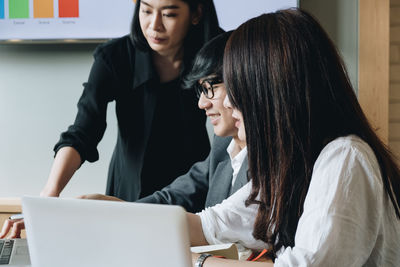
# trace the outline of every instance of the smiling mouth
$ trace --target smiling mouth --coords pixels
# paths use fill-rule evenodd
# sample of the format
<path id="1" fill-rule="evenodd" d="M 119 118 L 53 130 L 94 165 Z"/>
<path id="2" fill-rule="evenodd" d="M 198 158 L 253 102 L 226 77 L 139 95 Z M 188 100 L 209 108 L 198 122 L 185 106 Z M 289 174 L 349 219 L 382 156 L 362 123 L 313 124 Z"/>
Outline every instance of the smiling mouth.
<path id="1" fill-rule="evenodd" d="M 206 115 L 211 119 L 215 119 L 221 116 L 218 114 L 209 114 L 211 115 Z"/>
<path id="2" fill-rule="evenodd" d="M 219 118 L 222 116 L 219 114 L 209 114 L 211 115 L 207 115 L 210 120 L 210 123 L 215 126 L 219 120 Z"/>

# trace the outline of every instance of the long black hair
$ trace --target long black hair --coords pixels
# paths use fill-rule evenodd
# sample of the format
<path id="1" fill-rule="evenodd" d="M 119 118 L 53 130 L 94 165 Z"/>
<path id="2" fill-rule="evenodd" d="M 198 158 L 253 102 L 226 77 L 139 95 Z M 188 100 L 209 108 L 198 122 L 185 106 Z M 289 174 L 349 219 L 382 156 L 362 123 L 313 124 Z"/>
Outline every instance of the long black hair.
<path id="1" fill-rule="evenodd" d="M 294 246 L 294 239 L 298 221 L 303 211 L 303 206 L 310 182 L 314 164 L 323 147 L 335 138 L 353 134 L 359 136 L 372 148 L 378 161 L 385 190 L 395 208 L 397 218 L 400 218 L 400 171 L 387 147 L 380 140 L 370 125 L 359 104 L 346 72 L 344 64 L 331 40 L 316 20 L 307 12 L 297 9 L 289 9 L 259 16 L 244 23 L 231 35 L 225 49 L 223 73 L 228 95 L 233 106 L 239 109 L 243 114 L 249 158 L 249 171 L 254 185 L 246 204 L 258 203 L 259 207 L 253 233 L 254 237 L 272 245 L 273 255 L 283 246 Z"/>

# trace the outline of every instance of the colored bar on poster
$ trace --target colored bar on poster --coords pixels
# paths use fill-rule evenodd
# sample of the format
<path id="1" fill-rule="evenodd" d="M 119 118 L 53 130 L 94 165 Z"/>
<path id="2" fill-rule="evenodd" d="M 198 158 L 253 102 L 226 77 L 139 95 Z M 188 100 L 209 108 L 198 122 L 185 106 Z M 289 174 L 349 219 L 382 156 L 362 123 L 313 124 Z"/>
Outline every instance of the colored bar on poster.
<path id="1" fill-rule="evenodd" d="M 9 0 L 9 17 L 10 19 L 23 18 L 29 18 L 29 0 Z"/>
<path id="2" fill-rule="evenodd" d="M 4 12 L 5 14 L 5 5 L 4 0 L 0 0 L 0 19 L 4 19 L 5 17 Z"/>
<path id="3" fill-rule="evenodd" d="M 59 17 L 62 18 L 70 18 L 79 17 L 79 0 L 59 0 Z"/>
<path id="4" fill-rule="evenodd" d="M 33 3 L 33 8 L 34 18 L 53 18 L 54 16 L 54 1 L 52 0 L 34 0 Z"/>

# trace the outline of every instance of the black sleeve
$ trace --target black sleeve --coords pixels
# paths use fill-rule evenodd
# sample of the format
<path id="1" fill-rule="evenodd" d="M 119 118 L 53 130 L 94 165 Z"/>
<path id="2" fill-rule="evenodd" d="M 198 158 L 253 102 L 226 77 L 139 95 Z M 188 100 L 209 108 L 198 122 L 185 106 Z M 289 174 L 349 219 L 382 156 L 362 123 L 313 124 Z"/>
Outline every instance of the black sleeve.
<path id="1" fill-rule="evenodd" d="M 59 142 L 55 145 L 54 150 L 56 153 L 61 148 L 67 146 L 75 148 L 81 156 L 82 164 L 86 159 L 90 162 L 98 160 L 99 156 L 97 149 L 98 144 L 102 138 L 106 128 L 106 122 L 107 104 L 114 99 L 113 93 L 117 83 L 112 70 L 102 50 L 98 48 L 94 54 L 95 61 L 92 66 L 88 80 L 84 85 L 84 89 L 77 105 L 78 109 L 74 124 L 70 126 L 66 132 L 62 133 Z"/>
<path id="2" fill-rule="evenodd" d="M 210 152 L 207 158 L 203 161 L 195 163 L 187 173 L 177 178 L 169 185 L 147 197 L 137 200 L 137 202 L 144 203 L 152 203 L 161 204 L 180 205 L 190 212 L 198 212 L 204 209 L 207 201 L 211 199 L 220 198 L 220 191 L 217 187 L 210 191 L 210 185 L 223 180 L 232 178 L 231 173 L 227 177 L 221 176 L 221 172 L 216 177 L 216 170 L 220 164 L 229 160 L 229 156 L 226 150 L 232 139 L 231 137 L 222 137 L 214 136 Z"/>
<path id="3" fill-rule="evenodd" d="M 137 202 L 144 203 L 154 203 L 161 204 L 180 205 L 190 212 L 196 212 L 204 209 L 205 202 L 207 195 L 209 184 L 209 177 L 210 155 L 203 161 L 195 163 L 188 172 L 174 180 L 175 181 L 161 190 L 141 199 L 137 200 Z"/>

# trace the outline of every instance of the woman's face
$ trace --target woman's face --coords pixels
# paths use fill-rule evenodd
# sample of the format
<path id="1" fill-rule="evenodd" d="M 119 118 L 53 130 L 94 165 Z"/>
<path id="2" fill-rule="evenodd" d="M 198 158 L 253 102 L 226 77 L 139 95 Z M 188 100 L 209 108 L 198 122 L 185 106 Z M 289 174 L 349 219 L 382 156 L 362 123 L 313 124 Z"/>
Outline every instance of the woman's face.
<path id="1" fill-rule="evenodd" d="M 185 37 L 191 24 L 197 24 L 200 18 L 195 14 L 191 14 L 189 7 L 183 0 L 142 0 L 140 3 L 139 19 L 142 31 L 144 36 L 152 50 L 166 56 L 173 55 L 182 47 Z"/>
<path id="2" fill-rule="evenodd" d="M 232 115 L 232 116 L 235 121 L 235 126 L 238 130 L 238 137 L 240 141 L 246 142 L 246 136 L 244 123 L 242 113 L 237 109 L 232 107 L 232 105 L 229 100 L 228 96 L 226 95 L 223 103 L 224 107 L 229 108 L 233 110 Z"/>

